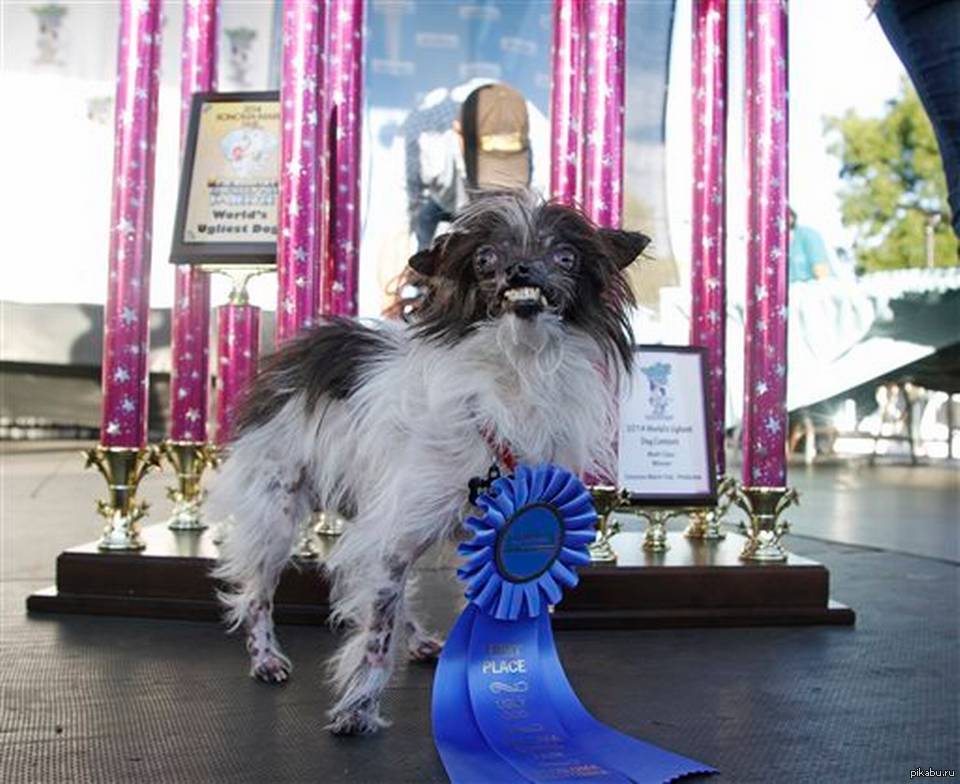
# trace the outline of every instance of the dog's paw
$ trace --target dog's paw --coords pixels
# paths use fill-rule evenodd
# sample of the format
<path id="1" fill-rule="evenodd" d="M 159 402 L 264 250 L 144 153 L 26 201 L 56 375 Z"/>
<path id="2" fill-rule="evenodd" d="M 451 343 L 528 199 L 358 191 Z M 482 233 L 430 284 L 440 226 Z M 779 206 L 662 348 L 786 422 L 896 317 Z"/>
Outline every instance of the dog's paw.
<path id="1" fill-rule="evenodd" d="M 408 655 L 410 660 L 416 662 L 428 662 L 436 660 L 442 652 L 444 643 L 440 638 L 425 634 L 418 634 L 410 637 L 408 641 Z"/>
<path id="2" fill-rule="evenodd" d="M 378 732 L 382 727 L 387 726 L 387 722 L 380 717 L 378 708 L 352 708 L 329 713 L 330 722 L 324 727 L 334 735 L 341 736 L 369 735 Z"/>
<path id="3" fill-rule="evenodd" d="M 282 684 L 286 682 L 292 669 L 290 661 L 283 655 L 268 651 L 251 658 L 250 676 L 259 681 L 272 684 Z"/>

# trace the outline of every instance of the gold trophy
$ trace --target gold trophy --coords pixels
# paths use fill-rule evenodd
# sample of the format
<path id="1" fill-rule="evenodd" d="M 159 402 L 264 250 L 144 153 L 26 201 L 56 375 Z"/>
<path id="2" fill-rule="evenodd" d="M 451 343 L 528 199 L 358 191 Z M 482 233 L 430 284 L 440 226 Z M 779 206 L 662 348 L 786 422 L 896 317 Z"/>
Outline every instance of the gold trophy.
<path id="1" fill-rule="evenodd" d="M 322 555 L 318 540 L 319 537 L 335 537 L 343 534 L 344 520 L 338 513 L 316 510 L 308 517 L 303 529 L 296 551 L 299 558 L 312 560 Z"/>
<path id="2" fill-rule="evenodd" d="M 140 521 L 146 513 L 149 504 L 136 500 L 136 491 L 141 480 L 151 468 L 160 467 L 160 456 L 155 446 L 141 448 L 97 446 L 83 452 L 86 459 L 85 468 L 95 466 L 107 481 L 108 500 L 97 500 L 97 512 L 107 520 L 97 547 L 101 550 L 114 551 L 139 551 L 146 547 L 140 535 Z"/>
<path id="3" fill-rule="evenodd" d="M 734 501 L 747 515 L 749 521 L 746 527 L 747 541 L 740 556 L 741 560 L 769 563 L 783 562 L 787 560 L 787 554 L 781 545 L 781 539 L 789 529 L 789 522 L 781 518 L 786 508 L 795 503 L 799 503 L 799 497 L 795 488 L 778 487 L 746 487 L 737 485 Z"/>
<path id="4" fill-rule="evenodd" d="M 734 502 L 735 491 L 737 483 L 733 477 L 725 477 L 718 480 L 717 489 L 717 503 L 715 507 L 700 507 L 692 509 L 688 512 L 690 521 L 684 533 L 687 538 L 696 540 L 711 541 L 723 540 L 726 535 L 719 525 Z"/>
<path id="5" fill-rule="evenodd" d="M 647 522 L 642 546 L 644 551 L 656 553 L 666 552 L 669 548 L 667 541 L 667 532 L 666 523 L 673 518 L 687 514 L 688 510 L 682 507 L 638 507 L 633 508 L 637 515 L 644 518 Z"/>
<path id="6" fill-rule="evenodd" d="M 207 526 L 202 517 L 201 506 L 205 492 L 201 486 L 201 478 L 204 470 L 208 467 L 216 467 L 219 462 L 216 446 L 201 442 L 186 442 L 165 440 L 160 447 L 162 454 L 176 471 L 177 477 L 177 487 L 167 487 L 167 495 L 174 503 L 173 513 L 168 522 L 168 528 L 175 531 L 203 531 Z"/>
<path id="7" fill-rule="evenodd" d="M 588 548 L 591 562 L 598 563 L 613 563 L 617 562 L 617 556 L 610 543 L 610 539 L 621 530 L 618 522 L 614 520 L 613 514 L 621 503 L 622 497 L 617 491 L 615 487 L 604 485 L 599 485 L 590 488 L 591 493 L 598 516 L 598 525 L 597 538 Z"/>

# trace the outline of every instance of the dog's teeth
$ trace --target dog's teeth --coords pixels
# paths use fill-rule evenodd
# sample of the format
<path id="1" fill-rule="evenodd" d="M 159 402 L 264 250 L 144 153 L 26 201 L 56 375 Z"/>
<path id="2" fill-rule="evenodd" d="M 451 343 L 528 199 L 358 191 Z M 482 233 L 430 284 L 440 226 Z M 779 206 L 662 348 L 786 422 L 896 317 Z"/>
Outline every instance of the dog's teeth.
<path id="1" fill-rule="evenodd" d="M 539 287 L 518 287 L 510 289 L 505 292 L 504 297 L 511 302 L 524 301 L 539 301 L 541 298 L 541 293 Z"/>

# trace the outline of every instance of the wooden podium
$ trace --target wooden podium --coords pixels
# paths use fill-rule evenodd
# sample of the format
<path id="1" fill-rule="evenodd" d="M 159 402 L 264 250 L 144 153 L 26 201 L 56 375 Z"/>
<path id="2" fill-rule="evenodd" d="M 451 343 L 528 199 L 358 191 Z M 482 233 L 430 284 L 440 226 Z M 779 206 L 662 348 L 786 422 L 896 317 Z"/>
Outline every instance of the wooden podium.
<path id="1" fill-rule="evenodd" d="M 581 568 L 579 586 L 568 593 L 553 615 L 557 629 L 607 629 L 821 624 L 849 625 L 855 622 L 854 611 L 829 599 L 829 571 L 820 563 L 793 555 L 783 564 L 747 564 L 738 559 L 745 538 L 732 533 L 717 543 L 689 540 L 679 533 L 670 533 L 667 553 L 644 553 L 641 533 L 624 532 L 610 540 L 618 556 L 617 564 L 597 564 Z M 197 533 L 173 532 L 161 524 L 145 528 L 146 549 L 138 553 L 99 552 L 94 541 L 65 551 L 57 559 L 56 586 L 30 595 L 26 606 L 31 613 L 72 613 L 215 621 L 222 615 L 215 597 L 217 585 L 210 575 L 217 553 L 210 530 Z M 285 571 L 276 595 L 275 612 L 279 623 L 319 624 L 325 622 L 329 609 L 328 590 L 322 571 L 322 549 L 334 540 L 321 541 L 321 560 L 303 562 Z M 455 579 L 452 574 L 425 573 L 424 580 Z"/>

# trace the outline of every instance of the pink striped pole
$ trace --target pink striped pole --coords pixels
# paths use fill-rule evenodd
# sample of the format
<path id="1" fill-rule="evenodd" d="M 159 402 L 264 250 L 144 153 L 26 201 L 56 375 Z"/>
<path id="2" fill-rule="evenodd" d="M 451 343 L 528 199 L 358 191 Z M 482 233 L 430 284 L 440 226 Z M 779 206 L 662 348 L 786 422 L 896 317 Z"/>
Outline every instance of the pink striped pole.
<path id="1" fill-rule="evenodd" d="M 172 314 L 172 338 L 171 411 L 170 437 L 162 444 L 162 451 L 177 473 L 177 487 L 168 489 L 168 494 L 175 504 L 167 526 L 174 530 L 201 530 L 206 527 L 201 515 L 202 492 L 201 479 L 203 470 L 214 461 L 213 449 L 207 442 L 207 425 L 209 380 L 210 274 L 190 265 L 177 265 L 175 272 L 175 293 Z M 218 0 L 187 0 L 184 7 L 181 55 L 180 148 L 183 157 L 193 93 L 214 91 L 216 83 L 218 20 Z"/>
<path id="2" fill-rule="evenodd" d="M 357 315 L 357 294 L 360 251 L 360 212 L 361 140 L 362 122 L 363 0 L 329 0 L 328 13 L 330 64 L 328 93 L 326 97 L 332 130 L 330 148 L 330 245 L 324 286 L 322 290 L 321 312 L 328 315 L 353 316 Z"/>
<path id="3" fill-rule="evenodd" d="M 708 393 L 712 411 L 717 474 L 722 477 L 725 472 L 725 407 L 726 269 L 725 232 L 727 77 L 726 63 L 727 43 L 727 0 L 693 0 L 693 158 L 694 170 L 691 289 L 692 305 L 690 343 L 707 349 L 709 364 Z"/>
<path id="4" fill-rule="evenodd" d="M 585 0 L 581 5 L 583 29 L 587 31 L 584 52 L 585 91 L 582 110 L 584 119 L 581 128 L 583 152 L 579 189 L 585 214 L 601 227 L 620 228 L 622 216 L 623 138 L 625 71 L 625 0 Z M 614 486 L 616 477 L 587 475 L 583 479 L 590 485 Z"/>
<path id="5" fill-rule="evenodd" d="M 553 38 L 551 54 L 551 179 L 550 190 L 552 198 L 570 205 L 579 203 L 582 104 L 583 100 L 583 16 L 581 0 L 553 0 Z"/>
<path id="6" fill-rule="evenodd" d="M 191 265 L 178 265 L 175 272 L 175 294 L 173 306 L 172 329 L 171 423 L 170 438 L 174 442 L 204 443 L 207 438 L 207 423 L 209 372 L 210 290 L 209 274 Z M 181 156 L 184 147 L 193 93 L 215 90 L 216 81 L 218 14 L 218 0 L 188 0 L 184 6 L 183 28 L 181 52 L 181 95 L 180 134 Z"/>
<path id="7" fill-rule="evenodd" d="M 787 306 L 788 284 L 787 155 L 787 14 L 781 0 L 755 0 L 747 5 L 747 54 L 750 65 L 750 105 L 747 134 L 751 152 L 747 161 L 750 191 L 748 212 L 749 238 L 747 285 L 743 483 L 750 486 L 784 487 L 786 480 L 785 434 L 786 428 Z"/>
<path id="8" fill-rule="evenodd" d="M 323 260 L 326 254 L 324 206 L 326 119 L 320 94 L 325 77 L 324 56 L 324 12 L 319 0 L 299 0 L 284 4 L 281 91 L 281 164 L 278 215 L 280 233 L 277 250 L 278 294 L 276 338 L 278 345 L 296 335 L 301 329 L 314 323 L 319 311 L 323 279 Z"/>
<path id="9" fill-rule="evenodd" d="M 625 0 L 586 0 L 583 4 L 584 29 L 588 31 L 585 49 L 585 72 L 586 86 L 584 112 L 584 148 L 581 189 L 586 214 L 600 226 L 618 228 L 622 221 L 623 140 L 625 72 Z"/>
<path id="10" fill-rule="evenodd" d="M 147 447 L 148 401 L 149 295 L 154 169 L 161 43 L 161 3 L 157 0 L 121 4 L 115 110 L 115 144 L 109 261 L 109 279 L 104 318 L 104 343 L 102 359 L 102 384 L 103 394 L 100 445 L 87 453 L 88 465 L 96 465 L 107 480 L 110 500 L 99 502 L 100 511 L 107 521 L 99 546 L 103 549 L 120 550 L 143 549 L 137 525 L 145 510 L 134 498 L 139 479 L 156 458 Z"/>
<path id="11" fill-rule="evenodd" d="M 788 182 L 787 13 L 785 0 L 754 0 L 746 4 L 746 124 L 748 187 L 748 233 L 743 434 L 743 466 L 740 502 L 751 516 L 752 530 L 742 557 L 749 560 L 782 561 L 787 555 L 778 542 L 784 531 L 778 515 L 797 495 L 786 487 L 786 435 L 788 264 L 787 186 Z"/>
<path id="12" fill-rule="evenodd" d="M 231 302 L 218 308 L 218 353 L 217 416 L 216 444 L 221 447 L 229 443 L 232 437 L 237 407 L 247 386 L 256 374 L 259 350 L 260 308 L 247 303 L 242 289 L 231 296 Z"/>

